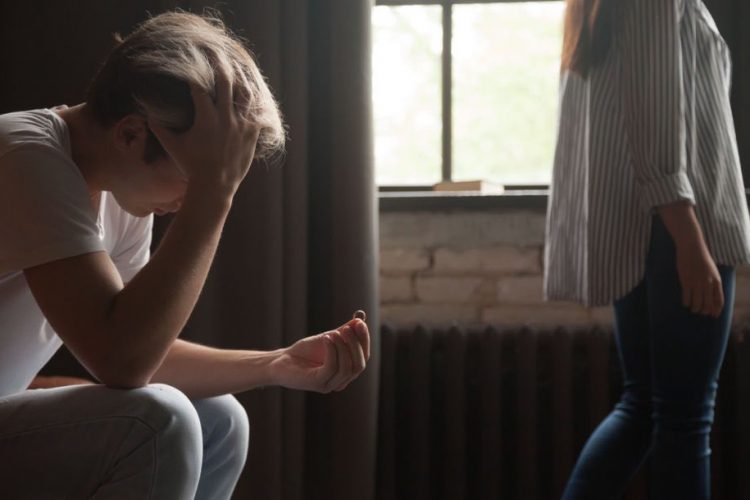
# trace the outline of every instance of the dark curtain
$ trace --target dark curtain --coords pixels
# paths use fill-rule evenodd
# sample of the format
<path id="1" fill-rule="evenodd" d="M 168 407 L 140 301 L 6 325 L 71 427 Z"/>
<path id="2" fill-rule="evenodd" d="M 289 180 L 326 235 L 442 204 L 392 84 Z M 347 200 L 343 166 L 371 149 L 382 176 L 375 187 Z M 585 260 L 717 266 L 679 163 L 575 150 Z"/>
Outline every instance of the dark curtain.
<path id="1" fill-rule="evenodd" d="M 251 456 L 234 498 L 273 500 L 368 500 L 373 498 L 377 404 L 378 357 L 376 200 L 373 177 L 370 88 L 370 0 L 137 1 L 89 0 L 80 2 L 6 1 L 0 4 L 0 112 L 80 102 L 87 82 L 111 46 L 112 32 L 126 33 L 148 14 L 178 7 L 200 13 L 205 7 L 217 8 L 231 27 L 248 41 L 282 106 L 290 134 L 286 155 L 277 165 L 255 164 L 237 195 L 208 282 L 183 338 L 227 348 L 273 349 L 346 322 L 356 308 L 366 309 L 374 342 L 373 359 L 367 371 L 345 391 L 325 396 L 269 388 L 238 395 L 251 417 Z M 169 222 L 161 219 L 156 225 L 156 242 Z"/>

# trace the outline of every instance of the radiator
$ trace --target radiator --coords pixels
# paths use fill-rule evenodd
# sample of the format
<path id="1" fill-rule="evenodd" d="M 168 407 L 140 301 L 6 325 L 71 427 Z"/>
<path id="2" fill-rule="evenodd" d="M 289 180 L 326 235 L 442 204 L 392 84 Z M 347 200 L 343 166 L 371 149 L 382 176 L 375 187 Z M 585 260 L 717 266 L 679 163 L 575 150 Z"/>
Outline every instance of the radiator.
<path id="1" fill-rule="evenodd" d="M 611 332 L 596 329 L 543 331 L 530 329 L 430 330 L 421 327 L 401 331 L 384 325 L 382 332 L 381 375 L 379 406 L 377 500 L 510 500 L 559 499 L 576 457 L 585 440 L 619 397 L 621 380 Z M 733 331 L 721 377 L 712 442 L 713 499 L 750 500 L 750 348 L 746 339 L 750 328 L 743 327 Z M 641 470 L 624 499 L 628 500 L 648 500 L 648 472 Z"/>

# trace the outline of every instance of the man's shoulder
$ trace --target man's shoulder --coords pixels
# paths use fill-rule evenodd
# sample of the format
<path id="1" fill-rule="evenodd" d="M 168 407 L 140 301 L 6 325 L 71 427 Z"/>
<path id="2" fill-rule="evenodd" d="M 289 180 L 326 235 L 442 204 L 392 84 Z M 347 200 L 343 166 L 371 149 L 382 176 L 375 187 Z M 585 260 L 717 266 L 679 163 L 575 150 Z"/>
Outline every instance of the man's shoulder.
<path id="1" fill-rule="evenodd" d="M 0 156 L 8 153 L 19 148 L 33 148 L 42 147 L 56 149 L 62 151 L 66 148 L 64 126 L 61 118 L 48 108 L 35 110 L 23 111 L 0 114 Z"/>

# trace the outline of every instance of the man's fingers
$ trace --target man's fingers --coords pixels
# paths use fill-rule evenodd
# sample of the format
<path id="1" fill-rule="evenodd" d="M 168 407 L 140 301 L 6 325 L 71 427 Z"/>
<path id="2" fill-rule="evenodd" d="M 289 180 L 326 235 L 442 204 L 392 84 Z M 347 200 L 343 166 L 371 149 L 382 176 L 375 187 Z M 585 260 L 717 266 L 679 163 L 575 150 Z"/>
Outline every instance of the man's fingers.
<path id="1" fill-rule="evenodd" d="M 363 351 L 366 361 L 370 360 L 370 351 L 371 341 L 368 328 L 365 322 L 359 319 L 355 319 L 347 323 L 352 329 Z"/>
<path id="2" fill-rule="evenodd" d="M 338 365 L 337 352 L 333 338 L 328 334 L 323 334 L 326 348 L 326 361 L 320 369 L 321 379 L 324 380 L 324 386 L 327 387 L 332 378 L 335 376 L 338 370 Z"/>
<path id="3" fill-rule="evenodd" d="M 359 339 L 363 349 L 366 361 L 369 361 L 371 356 L 371 338 L 369 328 L 365 322 L 359 322 L 355 328 L 355 332 Z"/>
<path id="4" fill-rule="evenodd" d="M 343 339 L 338 332 L 333 332 L 328 335 L 332 340 L 335 347 L 336 370 L 331 377 L 325 384 L 325 388 L 327 391 L 334 390 L 347 381 L 348 379 L 347 375 L 351 369 L 351 360 L 348 354 L 348 350 Z"/>
<path id="5" fill-rule="evenodd" d="M 354 331 L 349 325 L 340 328 L 341 335 L 344 339 L 349 350 L 348 355 L 348 359 L 351 363 L 351 367 L 347 377 L 343 383 L 336 387 L 335 391 L 340 391 L 344 389 L 364 371 L 366 364 L 365 354 L 362 346 L 357 336 Z"/>
<path id="6" fill-rule="evenodd" d="M 195 112 L 193 124 L 205 121 L 207 117 L 212 115 L 214 112 L 215 106 L 209 94 L 203 89 L 197 85 L 191 84 L 191 94 L 193 101 Z"/>
<path id="7" fill-rule="evenodd" d="M 233 116 L 233 94 L 231 73 L 231 69 L 223 57 L 219 57 L 216 62 L 215 75 L 216 101 L 217 108 L 224 118 L 229 118 Z"/>
<path id="8" fill-rule="evenodd" d="M 366 360 L 362 345 L 361 345 L 357 336 L 353 328 L 346 326 L 343 330 L 342 334 L 347 343 L 352 362 L 352 369 L 351 378 L 354 379 L 366 368 Z"/>

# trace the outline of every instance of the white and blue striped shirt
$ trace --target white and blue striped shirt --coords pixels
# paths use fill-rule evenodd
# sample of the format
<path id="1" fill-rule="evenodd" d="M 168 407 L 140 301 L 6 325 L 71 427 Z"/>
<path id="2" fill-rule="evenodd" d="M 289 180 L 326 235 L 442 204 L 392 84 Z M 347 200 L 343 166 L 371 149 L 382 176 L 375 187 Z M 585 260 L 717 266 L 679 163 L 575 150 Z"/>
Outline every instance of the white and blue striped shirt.
<path id="1" fill-rule="evenodd" d="M 545 256 L 545 296 L 551 300 L 572 300 L 588 305 L 605 305 L 629 293 L 643 278 L 654 207 L 683 199 L 693 203 L 710 251 L 718 264 L 736 265 L 750 262 L 750 224 L 730 105 L 731 60 L 728 49 L 702 0 L 631 0 L 619 2 L 611 49 L 605 61 L 585 78 L 565 70 L 561 78 L 559 127 L 548 211 Z"/>

